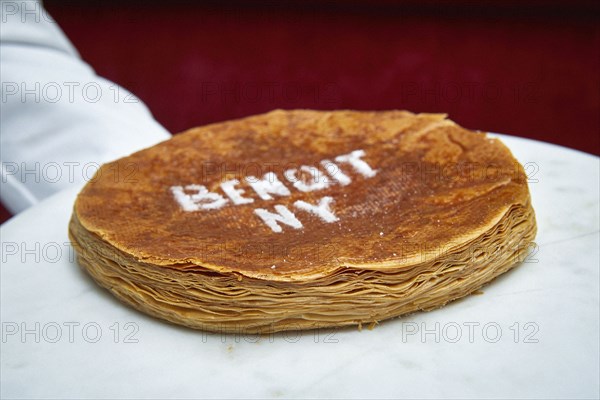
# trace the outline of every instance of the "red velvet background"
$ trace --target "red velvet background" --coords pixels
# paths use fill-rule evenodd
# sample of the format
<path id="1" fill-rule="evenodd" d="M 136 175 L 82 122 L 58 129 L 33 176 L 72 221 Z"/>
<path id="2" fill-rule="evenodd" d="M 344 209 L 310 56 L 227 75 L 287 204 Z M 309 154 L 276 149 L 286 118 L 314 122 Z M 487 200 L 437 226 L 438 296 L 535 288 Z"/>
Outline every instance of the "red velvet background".
<path id="1" fill-rule="evenodd" d="M 198 3 L 154 1 L 141 3 L 85 2 L 75 5 L 48 0 L 44 4 L 84 57 L 101 75 L 130 89 L 148 105 L 157 120 L 174 133 L 194 126 L 264 112 L 275 108 L 360 109 L 406 109 L 417 112 L 444 112 L 463 126 L 542 140 L 600 155 L 600 47 L 599 8 L 595 2 L 525 1 L 475 3 L 434 1 L 418 2 L 367 1 L 301 2 L 250 2 Z"/>

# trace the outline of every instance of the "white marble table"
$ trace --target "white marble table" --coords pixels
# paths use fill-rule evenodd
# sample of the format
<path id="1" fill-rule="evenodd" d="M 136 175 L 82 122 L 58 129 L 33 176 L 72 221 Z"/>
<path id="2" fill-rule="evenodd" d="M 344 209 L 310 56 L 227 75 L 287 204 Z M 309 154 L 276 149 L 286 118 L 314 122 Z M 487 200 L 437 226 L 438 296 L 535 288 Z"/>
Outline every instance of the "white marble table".
<path id="1" fill-rule="evenodd" d="M 486 287 L 482 296 L 472 296 L 432 312 L 420 313 L 383 323 L 371 331 L 353 329 L 258 337 L 209 334 L 182 328 L 147 317 L 125 306 L 94 284 L 76 265 L 67 238 L 67 224 L 76 190 L 61 193 L 4 224 L 1 229 L 2 251 L 1 284 L 1 398 L 327 398 L 599 398 L 599 158 L 549 144 L 501 136 L 530 173 L 530 186 L 539 226 L 538 249 L 523 264 Z"/>

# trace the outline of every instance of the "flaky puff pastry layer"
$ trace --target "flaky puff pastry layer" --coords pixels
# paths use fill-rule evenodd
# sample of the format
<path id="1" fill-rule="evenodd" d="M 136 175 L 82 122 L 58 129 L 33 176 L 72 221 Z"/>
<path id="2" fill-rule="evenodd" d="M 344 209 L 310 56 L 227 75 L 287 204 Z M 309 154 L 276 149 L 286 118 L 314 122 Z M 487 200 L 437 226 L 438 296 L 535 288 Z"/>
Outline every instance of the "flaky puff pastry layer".
<path id="1" fill-rule="evenodd" d="M 414 114 L 403 111 L 375 112 L 275 111 L 267 114 L 190 130 L 168 141 L 102 167 L 95 178 L 80 192 L 68 230 L 81 266 L 102 286 L 126 303 L 150 315 L 185 326 L 217 332 L 269 333 L 278 331 L 369 324 L 419 310 L 430 310 L 473 292 L 522 261 L 534 243 L 536 224 L 523 169 L 501 142 L 463 128 L 437 114 Z M 255 197 L 253 203 L 207 211 L 182 212 L 169 190 L 173 185 L 201 184 L 213 192 L 226 178 L 242 181 L 249 168 L 227 168 L 226 174 L 209 174 L 201 168 L 229 163 L 240 166 L 259 165 L 281 177 L 290 165 L 314 165 L 358 149 L 364 151 L 364 160 L 378 172 L 367 180 L 347 168 L 343 170 L 353 183 L 328 187 L 314 192 L 293 191 L 270 202 Z M 291 210 L 298 199 L 315 204 L 321 196 L 330 196 L 337 221 L 328 224 L 311 215 L 298 230 L 282 225 L 284 232 L 274 233 L 252 212 L 257 207 L 287 206 Z M 116 179 L 112 171 L 126 170 L 133 164 L 136 168 L 135 180 Z"/>

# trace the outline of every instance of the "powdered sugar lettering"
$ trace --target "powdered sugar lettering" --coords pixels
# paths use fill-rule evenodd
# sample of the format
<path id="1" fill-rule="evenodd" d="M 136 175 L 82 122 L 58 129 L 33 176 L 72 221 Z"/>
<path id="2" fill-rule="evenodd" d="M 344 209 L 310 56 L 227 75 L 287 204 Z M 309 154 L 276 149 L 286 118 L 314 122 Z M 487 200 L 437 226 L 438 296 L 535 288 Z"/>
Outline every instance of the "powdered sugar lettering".
<path id="1" fill-rule="evenodd" d="M 243 184 L 237 179 L 225 181 L 219 184 L 223 194 L 209 191 L 204 185 L 192 184 L 184 186 L 171 186 L 170 190 L 174 199 L 184 212 L 192 212 L 216 210 L 228 205 L 241 205 L 253 203 L 251 188 L 258 198 L 264 200 L 273 200 L 277 197 L 284 197 L 292 195 L 290 189 L 272 172 L 268 172 L 261 178 L 250 176 L 245 177 L 246 190 L 238 186 Z M 343 171 L 341 167 L 350 168 L 357 174 L 367 179 L 375 176 L 377 172 L 363 158 L 366 153 L 362 150 L 357 150 L 334 158 L 335 162 L 328 160 L 322 160 L 319 167 L 306 165 L 286 170 L 283 174 L 285 179 L 292 187 L 301 192 L 310 192 L 322 190 L 333 185 L 347 186 L 352 182 L 351 177 Z M 300 229 L 304 226 L 293 211 L 300 212 L 318 217 L 323 223 L 331 223 L 339 221 L 332 207 L 334 200 L 331 196 L 324 196 L 315 204 L 300 200 L 293 202 L 294 211 L 283 205 L 277 204 L 270 210 L 263 208 L 256 208 L 253 213 L 275 233 L 283 233 L 283 227 L 295 229 Z"/>

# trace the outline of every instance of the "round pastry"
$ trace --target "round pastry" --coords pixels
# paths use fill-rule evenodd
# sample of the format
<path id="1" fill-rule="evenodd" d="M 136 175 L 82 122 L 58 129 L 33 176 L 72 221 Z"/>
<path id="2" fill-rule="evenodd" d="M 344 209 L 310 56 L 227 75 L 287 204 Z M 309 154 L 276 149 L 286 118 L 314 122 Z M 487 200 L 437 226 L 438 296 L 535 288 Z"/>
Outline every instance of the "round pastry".
<path id="1" fill-rule="evenodd" d="M 146 313 L 185 326 L 212 331 L 258 333 L 326 327 L 369 324 L 419 310 L 430 310 L 469 294 L 519 263 L 528 252 L 537 230 L 524 170 L 500 141 L 461 127 L 440 114 L 415 114 L 405 111 L 368 112 L 346 111 L 276 110 L 266 114 L 191 129 L 155 146 L 102 166 L 77 197 L 69 230 L 80 264 L 96 281 L 126 303 Z"/>

